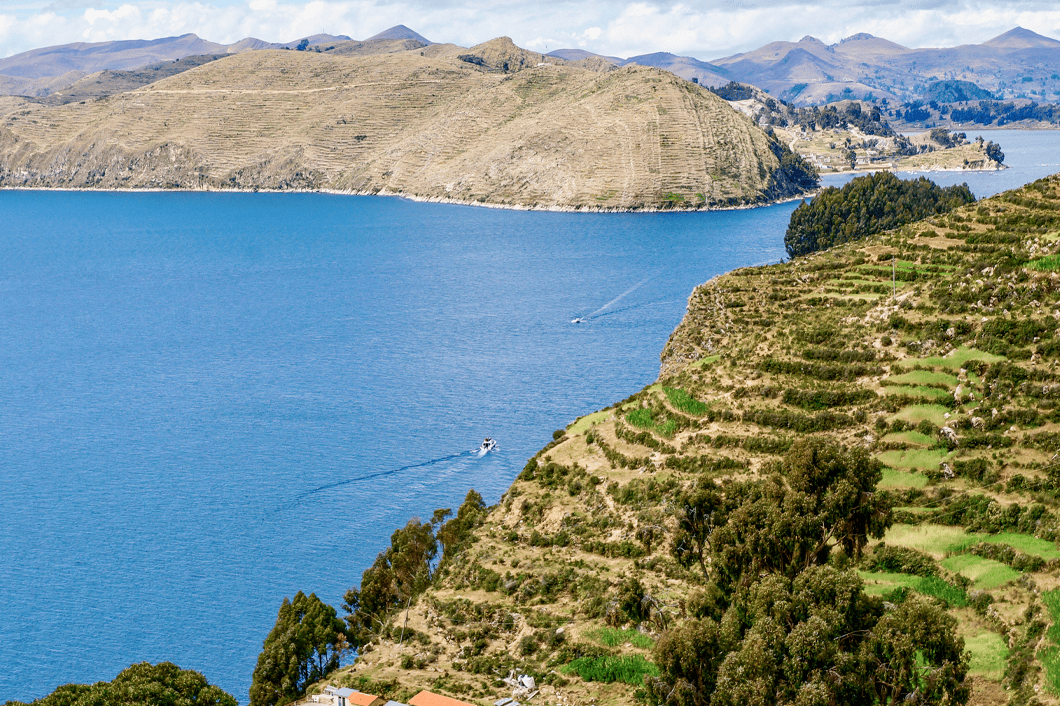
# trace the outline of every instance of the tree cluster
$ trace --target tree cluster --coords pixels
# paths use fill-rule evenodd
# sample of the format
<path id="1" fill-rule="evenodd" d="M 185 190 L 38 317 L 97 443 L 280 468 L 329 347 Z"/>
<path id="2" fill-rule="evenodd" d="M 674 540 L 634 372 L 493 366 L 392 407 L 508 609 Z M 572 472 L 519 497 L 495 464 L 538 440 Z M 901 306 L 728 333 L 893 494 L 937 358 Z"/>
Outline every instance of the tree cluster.
<path id="1" fill-rule="evenodd" d="M 952 121 L 958 123 L 973 123 L 983 125 L 990 125 L 995 124 L 1000 127 L 1010 123 L 1025 120 L 1056 123 L 1060 122 L 1060 104 L 1041 104 L 1032 102 L 1018 105 L 1013 102 L 987 101 L 980 101 L 979 103 L 961 108 L 955 107 L 949 112 L 949 116 Z"/>
<path id="2" fill-rule="evenodd" d="M 775 134 L 771 128 L 766 132 L 770 139 L 769 147 L 780 162 L 779 167 L 773 172 L 773 189 L 778 193 L 804 192 L 817 188 L 819 184 L 819 176 L 815 167 L 776 138 Z"/>
<path id="3" fill-rule="evenodd" d="M 792 214 L 784 239 L 787 252 L 792 257 L 803 255 L 861 238 L 935 215 L 948 212 L 959 206 L 974 202 L 975 198 L 966 184 L 940 187 L 924 177 L 913 180 L 902 180 L 887 171 L 856 178 L 841 188 L 828 187 L 810 202 L 803 202 Z"/>
<path id="4" fill-rule="evenodd" d="M 645 681 L 656 702 L 677 706 L 745 706 L 761 704 L 964 704 L 969 697 L 963 643 L 956 635 L 956 621 L 936 605 L 910 597 L 896 606 L 865 594 L 858 573 L 846 568 L 847 560 L 859 557 L 869 537 L 881 537 L 892 520 L 890 500 L 874 489 L 882 474 L 880 464 L 861 449 L 852 450 L 810 439 L 795 445 L 773 477 L 761 482 L 703 483 L 680 500 L 677 511 L 679 529 L 671 550 L 679 562 L 702 571 L 706 586 L 688 601 L 689 619 L 664 634 L 653 649 L 660 676 Z"/>
<path id="5" fill-rule="evenodd" d="M 334 608 L 324 603 L 312 593 L 307 596 L 300 590 L 292 600 L 284 599 L 275 625 L 265 640 L 254 671 L 250 691 L 250 706 L 271 706 L 288 703 L 302 696 L 309 685 L 323 678 L 339 666 L 341 657 L 347 648 L 346 625 L 338 618 Z"/>
<path id="6" fill-rule="evenodd" d="M 348 634 L 351 645 L 357 649 L 388 629 L 390 616 L 408 605 L 430 585 L 436 574 L 444 570 L 485 516 L 485 504 L 480 494 L 470 489 L 455 517 L 445 521 L 451 514 L 450 509 L 436 510 L 430 522 L 425 523 L 415 518 L 392 534 L 390 546 L 378 555 L 374 563 L 363 573 L 360 587 L 348 590 L 344 597 L 344 608 L 347 612 Z"/>
<path id="7" fill-rule="evenodd" d="M 237 706 L 237 700 L 216 686 L 210 685 L 200 672 L 182 669 L 173 663 L 165 662 L 154 665 L 144 662 L 129 666 L 121 672 L 110 682 L 98 682 L 91 685 L 69 684 L 58 687 L 51 694 L 32 702 L 31 706 Z M 4 706 L 27 706 L 19 702 L 9 701 Z"/>

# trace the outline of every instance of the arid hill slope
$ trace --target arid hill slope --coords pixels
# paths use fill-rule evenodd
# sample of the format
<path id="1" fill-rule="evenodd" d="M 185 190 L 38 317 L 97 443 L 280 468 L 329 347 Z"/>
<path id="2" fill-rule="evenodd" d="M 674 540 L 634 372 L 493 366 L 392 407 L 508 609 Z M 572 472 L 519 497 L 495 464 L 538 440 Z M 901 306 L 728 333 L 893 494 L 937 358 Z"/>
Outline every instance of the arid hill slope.
<path id="1" fill-rule="evenodd" d="M 602 73 L 523 51 L 504 37 L 468 50 L 444 44 L 376 56 L 337 56 L 307 52 L 263 51 L 232 55 L 124 94 L 59 107 L 15 102 L 0 115 L 0 187 L 330 189 L 529 207 L 570 208 L 707 207 L 759 203 L 796 194 L 800 189 L 779 175 L 781 146 L 712 93 L 655 68 L 633 67 Z"/>

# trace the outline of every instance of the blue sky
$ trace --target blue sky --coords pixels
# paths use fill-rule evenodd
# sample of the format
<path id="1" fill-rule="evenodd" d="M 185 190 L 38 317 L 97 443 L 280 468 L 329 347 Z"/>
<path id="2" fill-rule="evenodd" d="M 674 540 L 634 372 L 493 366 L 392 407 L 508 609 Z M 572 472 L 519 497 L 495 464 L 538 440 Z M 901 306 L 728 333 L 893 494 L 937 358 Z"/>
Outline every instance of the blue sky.
<path id="1" fill-rule="evenodd" d="M 215 42 L 228 43 L 250 36 L 270 41 L 287 41 L 322 31 L 362 39 L 401 22 L 432 40 L 469 46 L 505 34 L 521 46 L 541 51 L 571 46 L 623 57 L 656 51 L 669 51 L 708 60 L 755 48 L 773 40 L 797 40 L 808 33 L 830 43 L 858 32 L 867 32 L 911 47 L 944 46 L 982 42 L 1017 25 L 1060 39 L 1060 4 L 1049 1 L 988 2 L 925 0 L 824 0 L 814 3 L 797 0 L 736 0 L 723 3 L 603 0 L 593 2 L 566 0 L 471 2 L 464 0 L 211 0 L 0 0 L 0 57 L 51 44 L 165 37 L 191 32 Z"/>

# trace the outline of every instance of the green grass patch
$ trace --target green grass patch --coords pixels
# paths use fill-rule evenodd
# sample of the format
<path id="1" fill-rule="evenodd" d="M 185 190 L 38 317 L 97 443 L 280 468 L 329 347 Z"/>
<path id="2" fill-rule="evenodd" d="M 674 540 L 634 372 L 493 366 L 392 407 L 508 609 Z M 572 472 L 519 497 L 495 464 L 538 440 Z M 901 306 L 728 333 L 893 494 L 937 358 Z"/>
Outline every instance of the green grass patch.
<path id="1" fill-rule="evenodd" d="M 884 465 L 894 468 L 919 469 L 919 470 L 938 469 L 941 462 L 952 456 L 952 452 L 942 449 L 911 449 L 909 450 L 897 450 L 882 452 L 876 456 Z"/>
<path id="2" fill-rule="evenodd" d="M 887 384 L 914 385 L 945 385 L 954 389 L 959 382 L 956 376 L 942 372 L 923 370 L 914 370 L 896 376 L 892 376 L 883 381 Z"/>
<path id="3" fill-rule="evenodd" d="M 1040 271 L 1060 271 L 1060 255 L 1048 255 L 1048 256 L 1027 262 L 1025 266 L 1029 269 Z"/>
<path id="4" fill-rule="evenodd" d="M 933 387 L 923 386 L 901 386 L 885 383 L 884 388 L 885 394 L 892 395 L 902 395 L 924 399 L 929 401 L 938 402 L 951 397 L 951 393 L 945 390 Z"/>
<path id="5" fill-rule="evenodd" d="M 667 438 L 672 438 L 676 430 L 676 420 L 668 420 L 660 422 L 655 419 L 650 409 L 639 408 L 629 412 L 626 416 L 626 420 L 632 425 L 639 428 L 645 429 Z"/>
<path id="6" fill-rule="evenodd" d="M 644 675 L 659 676 L 659 671 L 657 667 L 640 655 L 612 656 L 583 657 L 576 659 L 560 670 L 566 674 L 578 674 L 584 681 L 609 683 L 619 681 L 635 686 L 642 686 Z"/>
<path id="7" fill-rule="evenodd" d="M 961 346 L 944 357 L 930 357 L 919 359 L 906 359 L 898 363 L 906 368 L 916 365 L 948 368 L 955 370 L 965 366 L 968 361 L 975 360 L 982 360 L 988 363 L 993 363 L 1004 359 L 1004 357 L 995 355 L 964 346 Z"/>
<path id="8" fill-rule="evenodd" d="M 974 539 L 974 535 L 967 534 L 962 527 L 929 524 L 919 525 L 895 524 L 888 530 L 883 539 L 886 544 L 914 548 L 938 558 L 942 557 L 955 546 L 959 546 L 968 541 L 970 536 Z"/>
<path id="9" fill-rule="evenodd" d="M 902 409 L 890 418 L 890 420 L 901 419 L 912 424 L 916 424 L 923 420 L 926 420 L 940 427 L 947 421 L 945 415 L 950 411 L 948 407 L 936 404 L 926 404 L 922 405 L 912 405 Z"/>
<path id="10" fill-rule="evenodd" d="M 589 637 L 608 647 L 617 647 L 624 644 L 629 643 L 636 647 L 643 649 L 651 649 L 654 645 L 654 640 L 640 631 L 631 628 L 625 629 L 620 629 L 608 627 L 603 627 L 589 633 Z"/>
<path id="11" fill-rule="evenodd" d="M 905 431 L 903 432 L 891 433 L 882 437 L 881 441 L 885 443 L 897 443 L 926 448 L 930 448 L 936 446 L 938 442 L 935 438 L 916 431 Z"/>
<path id="12" fill-rule="evenodd" d="M 715 355 L 707 356 L 695 361 L 688 366 L 689 369 L 694 369 L 703 367 L 716 362 L 720 359 L 720 355 Z"/>
<path id="13" fill-rule="evenodd" d="M 704 414 L 709 410 L 709 406 L 695 399 L 686 391 L 682 389 L 664 387 L 663 390 L 671 405 L 676 409 L 687 414 L 694 416 L 700 416 Z"/>
<path id="14" fill-rule="evenodd" d="M 924 488 L 927 484 L 928 478 L 921 473 L 898 470 L 893 468 L 885 467 L 882 471 L 883 475 L 881 480 L 877 486 L 881 488 Z"/>
<path id="15" fill-rule="evenodd" d="M 965 647 L 970 653 L 969 674 L 997 681 L 1001 680 L 1009 653 L 1007 642 L 1001 635 L 988 630 L 984 630 L 975 634 L 964 636 L 965 642 Z"/>
<path id="16" fill-rule="evenodd" d="M 567 427 L 567 431 L 568 435 L 575 435 L 584 433 L 591 427 L 605 420 L 613 412 L 610 410 L 602 410 L 597 412 L 581 417 Z"/>
<path id="17" fill-rule="evenodd" d="M 985 590 L 997 588 L 1019 577 L 1021 573 L 1000 562 L 968 554 L 962 554 L 944 559 L 940 563 L 946 568 L 972 580 L 974 588 Z"/>

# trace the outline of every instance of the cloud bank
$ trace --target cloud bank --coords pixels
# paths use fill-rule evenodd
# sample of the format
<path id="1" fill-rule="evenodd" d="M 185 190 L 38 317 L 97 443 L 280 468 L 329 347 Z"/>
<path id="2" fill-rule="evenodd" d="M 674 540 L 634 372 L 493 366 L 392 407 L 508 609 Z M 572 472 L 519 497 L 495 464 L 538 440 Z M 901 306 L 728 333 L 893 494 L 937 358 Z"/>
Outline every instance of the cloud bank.
<path id="1" fill-rule="evenodd" d="M 1060 37 L 1060 10 L 1055 3 L 1036 0 L 989 4 L 973 0 L 861 0 L 857 4 L 828 0 L 814 4 L 768 0 L 737 0 L 726 4 L 607 0 L 596 2 L 549 0 L 533 3 L 504 0 L 486 5 L 465 0 L 378 2 L 371 0 L 215 0 L 211 2 L 179 0 L 0 0 L 0 57 L 54 44 L 152 38 L 194 33 L 212 42 L 229 43 L 251 36 L 270 41 L 288 41 L 316 33 L 345 34 L 360 40 L 396 24 L 405 24 L 432 40 L 469 46 L 504 34 L 519 45 L 541 51 L 570 47 L 624 57 L 664 50 L 708 60 L 756 48 L 775 39 L 793 41 L 810 34 L 830 44 L 857 32 L 867 32 L 911 47 L 946 46 L 981 42 L 1019 25 L 1054 38 Z"/>

